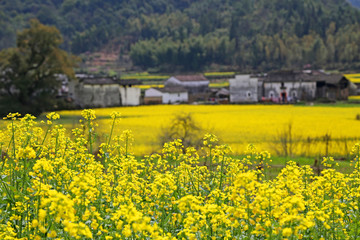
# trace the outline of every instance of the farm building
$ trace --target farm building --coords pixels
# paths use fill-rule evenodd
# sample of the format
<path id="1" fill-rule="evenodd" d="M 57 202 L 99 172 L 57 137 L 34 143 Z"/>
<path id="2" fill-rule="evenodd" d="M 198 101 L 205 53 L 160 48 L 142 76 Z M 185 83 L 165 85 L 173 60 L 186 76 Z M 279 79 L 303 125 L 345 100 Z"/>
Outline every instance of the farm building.
<path id="1" fill-rule="evenodd" d="M 75 81 L 71 81 L 69 85 L 69 95 L 73 100 L 75 105 L 82 107 L 80 108 L 89 107 L 100 107 L 123 106 L 131 106 L 140 105 L 140 89 L 138 88 L 132 87 L 132 85 L 139 84 L 138 81 L 128 80 L 119 80 L 114 78 L 108 77 L 96 77 L 84 75 L 78 75 Z"/>
<path id="2" fill-rule="evenodd" d="M 169 88 L 173 87 L 182 87 L 186 89 L 190 95 L 194 94 L 203 93 L 207 92 L 209 88 L 209 81 L 204 75 L 198 74 L 200 75 L 183 75 L 173 76 L 166 80 L 164 84 L 166 85 L 164 86 Z"/>
<path id="3" fill-rule="evenodd" d="M 188 93 L 186 89 L 181 87 L 167 87 L 163 88 L 152 88 L 148 89 L 145 91 L 144 100 L 144 104 L 162 104 L 183 103 L 188 102 Z"/>
<path id="4" fill-rule="evenodd" d="M 276 102 L 294 102 L 298 100 L 324 100 L 328 101 L 347 100 L 348 96 L 355 92 L 356 86 L 350 82 L 347 78 L 339 74 L 328 74 L 322 71 L 312 71 L 282 71 L 272 72 L 263 77 L 259 78 L 261 95 L 263 100 L 270 100 Z"/>
<path id="5" fill-rule="evenodd" d="M 295 71 L 291 70 L 289 71 L 281 71 L 271 72 L 266 75 L 259 78 L 260 85 L 259 89 L 259 93 L 262 97 L 262 101 L 270 101 L 284 103 L 289 102 L 293 102 L 297 100 L 314 100 L 316 97 L 316 80 L 308 74 L 301 71 Z"/>
<path id="6" fill-rule="evenodd" d="M 250 75 L 236 75 L 234 79 L 229 79 L 230 101 L 232 103 L 246 103 L 257 102 L 258 100 L 258 78 L 251 77 Z"/>
<path id="7" fill-rule="evenodd" d="M 317 99 L 322 99 L 331 101 L 342 100 L 347 100 L 349 95 L 356 94 L 356 86 L 350 82 L 347 78 L 342 75 L 338 74 L 332 74 L 334 75 L 329 75 L 317 76 L 316 78 L 317 88 L 316 95 Z"/>
<path id="8" fill-rule="evenodd" d="M 229 102 L 229 100 L 230 92 L 228 88 L 211 88 L 210 91 L 211 93 L 208 100 L 209 100 L 209 102 L 220 104 L 228 104 Z"/>
<path id="9" fill-rule="evenodd" d="M 151 104 L 162 104 L 162 92 L 160 91 L 156 88 L 150 88 L 146 90 L 145 89 L 144 100 L 144 104 L 148 105 Z"/>

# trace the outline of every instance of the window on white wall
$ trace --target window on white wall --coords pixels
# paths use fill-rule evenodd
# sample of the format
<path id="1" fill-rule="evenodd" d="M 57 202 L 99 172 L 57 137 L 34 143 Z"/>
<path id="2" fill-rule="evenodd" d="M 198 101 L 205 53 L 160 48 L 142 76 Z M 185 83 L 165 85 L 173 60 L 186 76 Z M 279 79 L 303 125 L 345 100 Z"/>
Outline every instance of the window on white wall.
<path id="1" fill-rule="evenodd" d="M 273 98 L 275 95 L 273 91 L 270 91 L 269 94 L 269 98 Z"/>
<path id="2" fill-rule="evenodd" d="M 249 91 L 247 91 L 247 96 L 249 99 L 252 95 L 253 94 Z"/>

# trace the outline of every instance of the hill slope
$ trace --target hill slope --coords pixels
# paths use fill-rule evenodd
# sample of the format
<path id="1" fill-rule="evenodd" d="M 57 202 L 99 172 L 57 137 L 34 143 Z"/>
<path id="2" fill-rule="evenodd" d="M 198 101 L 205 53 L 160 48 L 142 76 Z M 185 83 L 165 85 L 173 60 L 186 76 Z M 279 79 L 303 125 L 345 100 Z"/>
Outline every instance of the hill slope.
<path id="1" fill-rule="evenodd" d="M 355 7 L 360 8 L 360 1 L 358 0 L 348 0 L 349 3 Z"/>
<path id="2" fill-rule="evenodd" d="M 334 67 L 351 68 L 358 67 L 360 49 L 358 45 L 360 41 L 359 30 L 360 15 L 358 10 L 352 7 L 344 0 L 255 0 L 151 0 L 147 1 L 135 0 L 64 0 L 42 0 L 2 0 L 0 4 L 0 49 L 13 46 L 15 42 L 15 32 L 27 26 L 28 19 L 37 18 L 44 24 L 54 25 L 59 28 L 65 39 L 64 48 L 76 54 L 98 51 L 110 45 L 122 55 L 130 55 L 134 64 L 146 68 L 171 71 L 176 70 L 196 71 L 212 65 L 216 68 L 223 66 L 242 70 L 299 67 L 309 63 L 318 67 Z"/>

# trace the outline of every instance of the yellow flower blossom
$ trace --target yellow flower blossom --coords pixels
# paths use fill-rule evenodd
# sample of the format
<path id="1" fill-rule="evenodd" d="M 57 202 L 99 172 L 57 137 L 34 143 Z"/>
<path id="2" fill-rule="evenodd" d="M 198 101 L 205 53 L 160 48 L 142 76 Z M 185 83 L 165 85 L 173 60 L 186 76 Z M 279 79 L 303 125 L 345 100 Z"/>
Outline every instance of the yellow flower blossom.
<path id="1" fill-rule="evenodd" d="M 112 141 L 101 137 L 97 140 L 105 140 L 104 145 L 95 141 L 96 136 L 92 123 L 96 119 L 94 111 L 86 110 L 83 114 L 91 128 L 91 140 L 87 131 L 88 125 L 70 132 L 58 124 L 54 124 L 47 132 L 36 130 L 36 121 L 29 115 L 19 120 L 17 115 L 11 115 L 10 126 L 0 132 L 0 145 L 9 148 L 2 160 L 0 196 L 3 200 L 0 223 L 0 239 L 40 239 L 45 237 L 53 239 L 124 239 L 128 238 L 145 239 L 269 239 L 317 239 L 324 238 L 351 239 L 356 238 L 359 200 L 360 176 L 358 161 L 359 145 L 354 147 L 353 158 L 355 165 L 352 173 L 341 173 L 333 168 L 335 160 L 330 157 L 324 159 L 325 168 L 319 175 L 309 166 L 300 166 L 291 160 L 274 176 L 267 178 L 266 167 L 272 154 L 250 144 L 244 157 L 232 157 L 228 146 L 222 144 L 215 135 L 207 134 L 203 141 L 204 147 L 198 150 L 192 147 L 185 150 L 181 139 L 164 144 L 163 150 L 142 158 L 134 155 L 129 148 L 137 145 L 135 132 L 114 129 Z M 89 141 L 100 148 L 99 155 L 88 150 Z M 59 117 L 52 113 L 47 117 L 53 121 Z M 115 112 L 109 122 L 120 116 Z"/>

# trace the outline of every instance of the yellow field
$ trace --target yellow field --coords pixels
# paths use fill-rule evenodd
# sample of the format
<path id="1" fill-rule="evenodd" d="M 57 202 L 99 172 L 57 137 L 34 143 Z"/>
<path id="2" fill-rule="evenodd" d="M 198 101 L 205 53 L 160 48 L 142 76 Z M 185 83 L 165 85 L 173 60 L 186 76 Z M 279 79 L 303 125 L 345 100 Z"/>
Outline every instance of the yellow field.
<path id="1" fill-rule="evenodd" d="M 176 140 L 166 143 L 160 154 L 136 158 L 128 150 L 130 135 L 128 130 L 118 142 L 114 135 L 112 141 L 102 141 L 100 151 L 94 151 L 94 111 L 86 108 L 82 112 L 84 129 L 71 129 L 75 137 L 69 138 L 64 127 L 56 123 L 59 117 L 56 113 L 46 114 L 46 123 L 37 122 L 34 117 L 27 115 L 19 119 L 19 113 L 8 114 L 5 122 L 7 127 L 0 132 L 1 163 L 0 206 L 0 240 L 45 240 L 60 239 L 73 240 L 77 239 L 92 240 L 203 240 L 261 239 L 286 240 L 314 239 L 318 240 L 359 239 L 360 199 L 360 145 L 356 144 L 352 150 L 352 159 L 349 163 L 348 174 L 335 170 L 338 164 L 332 157 L 323 157 L 320 169 L 290 161 L 274 177 L 271 156 L 267 151 L 258 151 L 250 145 L 244 157 L 229 157 L 229 148 L 219 142 L 216 136 L 207 133 L 203 139 L 203 149 L 199 150 L 189 147 L 185 151 L 181 141 Z M 150 137 L 154 135 L 150 129 L 158 126 L 153 122 L 168 117 L 171 112 L 182 110 L 193 111 L 196 116 L 211 124 L 223 124 L 224 134 L 237 139 L 248 137 L 256 138 L 255 133 L 264 135 L 271 132 L 276 119 L 263 118 L 278 115 L 286 120 L 301 121 L 306 125 L 299 125 L 298 130 L 309 124 L 307 113 L 316 124 L 312 126 L 343 127 L 339 124 L 330 125 L 332 119 L 345 124 L 354 109 L 233 106 L 188 106 L 184 108 L 164 106 L 159 108 L 145 107 L 122 109 L 126 118 L 136 126 L 142 126 L 142 132 L 148 133 Z M 108 130 L 105 122 L 99 121 L 102 131 Z M 113 121 L 118 120 L 119 114 L 111 114 Z M 43 130 L 39 125 L 47 124 L 47 130 Z M 357 124 L 353 124 L 352 132 L 356 132 Z M 250 132 L 238 130 L 251 127 Z M 318 115 L 321 122 L 314 121 Z M 262 127 L 255 132 L 255 126 Z M 70 119 L 65 116 L 63 122 Z M 99 114 L 105 114 L 103 109 Z"/>
<path id="2" fill-rule="evenodd" d="M 146 84 L 142 85 L 135 85 L 133 86 L 144 90 L 151 88 L 164 88 L 164 84 Z M 227 87 L 229 86 L 229 82 L 214 82 L 216 83 L 211 83 L 210 82 L 209 87 L 214 88 Z"/>
<path id="3" fill-rule="evenodd" d="M 356 96 L 349 96 L 348 99 L 351 100 L 360 100 L 360 96 L 358 95 L 354 95 Z"/>
<path id="4" fill-rule="evenodd" d="M 164 84 L 147 84 L 145 85 L 135 85 L 133 86 L 144 90 L 151 88 L 163 88 L 164 86 Z"/>
<path id="5" fill-rule="evenodd" d="M 241 105 L 162 105 L 156 106 L 122 107 L 117 108 L 95 109 L 99 126 L 97 130 L 101 142 L 110 133 L 111 119 L 107 118 L 113 110 L 122 113 L 122 119 L 114 131 L 114 134 L 118 134 L 127 129 L 132 130 L 135 140 L 133 152 L 138 155 L 152 153 L 158 151 L 161 147 L 157 142 L 161 127 L 168 126 L 173 116 L 178 113 L 191 113 L 196 121 L 201 122 L 202 126 L 219 137 L 223 142 L 230 145 L 235 154 L 243 153 L 247 145 L 253 143 L 259 150 L 266 149 L 275 155 L 282 145 L 273 141 L 280 141 L 279 137 L 290 124 L 292 128 L 293 153 L 300 155 L 324 155 L 326 151 L 326 135 L 329 136 L 328 149 L 329 154 L 335 155 L 344 154 L 350 151 L 354 143 L 359 139 L 360 123 L 355 117 L 360 111 L 360 107 L 302 106 L 287 106 Z M 80 110 L 78 111 L 63 111 L 58 113 L 64 118 L 64 125 L 69 128 L 74 127 L 76 120 L 67 120 L 82 116 Z"/>
<path id="6" fill-rule="evenodd" d="M 358 73 L 354 74 L 345 74 L 344 76 L 352 82 L 355 83 L 360 83 L 360 74 Z"/>

